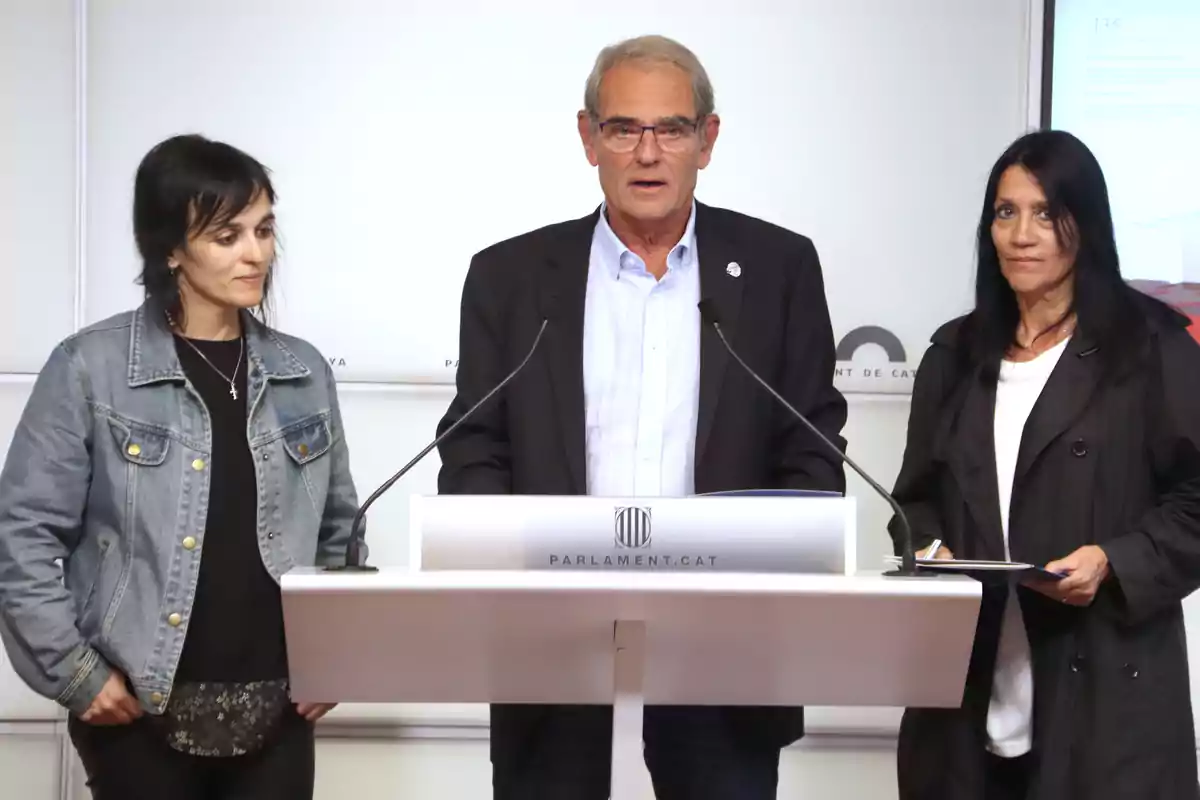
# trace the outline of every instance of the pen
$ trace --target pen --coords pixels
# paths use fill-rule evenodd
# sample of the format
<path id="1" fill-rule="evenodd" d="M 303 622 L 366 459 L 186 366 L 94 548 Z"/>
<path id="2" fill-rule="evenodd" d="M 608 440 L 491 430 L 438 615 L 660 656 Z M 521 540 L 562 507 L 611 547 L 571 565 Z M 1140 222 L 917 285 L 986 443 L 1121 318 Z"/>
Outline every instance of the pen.
<path id="1" fill-rule="evenodd" d="M 924 558 L 931 560 L 935 558 L 937 553 L 941 549 L 942 541 L 935 538 L 927 550 Z"/>

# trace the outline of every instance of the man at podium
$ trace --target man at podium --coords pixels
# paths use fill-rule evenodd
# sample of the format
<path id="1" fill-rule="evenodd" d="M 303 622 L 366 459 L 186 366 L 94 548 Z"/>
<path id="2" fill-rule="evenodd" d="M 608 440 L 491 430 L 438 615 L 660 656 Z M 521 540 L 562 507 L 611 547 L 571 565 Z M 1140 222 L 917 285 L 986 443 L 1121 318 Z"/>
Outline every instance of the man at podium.
<path id="1" fill-rule="evenodd" d="M 698 173 L 711 159 L 720 126 L 707 73 L 691 50 L 667 38 L 649 35 L 603 49 L 589 77 L 577 123 L 586 157 L 597 168 L 604 202 L 586 217 L 546 227 L 494 245 L 473 257 L 462 294 L 457 394 L 439 425 L 439 435 L 520 365 L 545 323 L 544 334 L 522 371 L 493 402 L 484 405 L 440 445 L 439 493 L 628 496 L 675 496 L 747 488 L 845 489 L 842 463 L 731 359 L 711 325 L 713 316 L 739 355 L 840 447 L 846 402 L 833 385 L 834 344 L 817 253 L 809 239 L 758 219 L 699 203 L 693 198 Z M 647 707 L 644 716 L 644 753 L 658 799 L 766 800 L 775 797 L 780 749 L 803 734 L 801 708 Z M 491 711 L 491 754 L 495 799 L 603 800 L 609 796 L 612 712 L 603 706 L 494 705 Z M 702 321 L 697 305 L 701 300 L 714 313 Z"/>

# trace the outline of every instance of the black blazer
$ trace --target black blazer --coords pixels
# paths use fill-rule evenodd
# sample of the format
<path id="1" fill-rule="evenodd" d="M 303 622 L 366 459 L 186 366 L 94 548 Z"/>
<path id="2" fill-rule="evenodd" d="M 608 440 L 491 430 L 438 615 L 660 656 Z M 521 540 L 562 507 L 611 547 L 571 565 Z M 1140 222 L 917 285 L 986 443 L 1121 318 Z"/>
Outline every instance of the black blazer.
<path id="1" fill-rule="evenodd" d="M 439 434 L 496 384 L 525 356 L 545 315 L 550 320 L 542 344 L 522 373 L 440 447 L 439 493 L 502 494 L 582 494 L 586 492 L 583 362 L 584 307 L 590 249 L 599 210 L 582 219 L 554 225 L 494 245 L 474 256 L 462 292 L 457 393 L 438 428 Z M 845 400 L 834 387 L 835 347 L 817 254 L 810 240 L 763 221 L 697 203 L 696 231 L 702 297 L 713 301 L 726 336 L 742 357 L 840 448 L 847 411 Z M 845 481 L 842 463 L 731 360 L 713 330 L 703 325 L 695 475 L 697 493 L 745 488 L 807 488 L 844 491 Z M 726 273 L 731 261 L 741 266 L 739 278 Z"/>
<path id="2" fill-rule="evenodd" d="M 1040 761 L 1030 800 L 1117 799 L 1195 800 L 1200 795 L 1181 600 L 1200 585 L 1200 349 L 1184 328 L 1184 318 L 1169 318 L 1147 304 L 1147 332 L 1136 342 L 1137 362 L 1123 374 L 1112 371 L 1107 354 L 1081 329 L 1072 337 L 1029 416 L 1020 444 L 1010 507 L 1010 543 L 1013 559 L 1042 565 L 1092 543 L 1105 549 L 1113 573 L 1088 608 L 1065 606 L 1021 586 L 1017 592 L 1030 643 L 1034 685 L 1034 748 Z M 906 448 L 894 495 L 909 517 L 918 549 L 939 536 L 958 558 L 1004 559 L 993 433 L 995 382 L 983 379 L 983 365 L 969 363 L 961 318 L 939 329 L 921 363 L 914 388 Z M 983 800 L 985 726 L 1006 591 L 985 588 L 962 709 L 909 709 L 903 717 L 899 743 L 900 800 Z M 898 529 L 893 519 L 892 535 L 899 549 Z"/>
<path id="3" fill-rule="evenodd" d="M 473 257 L 462 293 L 457 394 L 438 426 L 439 434 L 512 370 L 528 352 L 544 316 L 550 320 L 541 344 L 520 376 L 441 445 L 440 494 L 582 494 L 586 492 L 583 354 L 585 295 L 592 237 L 600 209 L 585 218 L 546 227 L 494 245 Z M 839 447 L 845 448 L 840 433 L 848 415 L 845 400 L 834 387 L 835 347 L 817 253 L 809 239 L 758 219 L 697 203 L 695 229 L 699 259 L 701 297 L 712 301 L 728 339 L 743 358 Z M 747 488 L 806 488 L 845 491 L 844 469 L 838 459 L 731 360 L 712 328 L 702 325 L 695 481 L 697 493 Z M 740 265 L 739 277 L 726 273 L 731 261 Z"/>

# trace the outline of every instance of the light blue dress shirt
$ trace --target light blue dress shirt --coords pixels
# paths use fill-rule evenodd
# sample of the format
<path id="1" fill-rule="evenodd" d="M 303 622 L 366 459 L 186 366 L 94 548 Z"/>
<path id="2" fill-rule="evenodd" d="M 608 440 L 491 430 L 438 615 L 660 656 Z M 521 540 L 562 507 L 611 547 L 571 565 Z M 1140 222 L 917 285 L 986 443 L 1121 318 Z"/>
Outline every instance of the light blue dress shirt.
<path id="1" fill-rule="evenodd" d="M 683 236 L 668 254 L 667 270 L 660 281 L 648 272 L 642 259 L 623 244 L 612 230 L 602 207 L 591 245 L 585 307 L 583 364 L 584 370 L 587 492 L 595 496 L 685 496 L 694 494 L 694 469 L 700 368 L 699 269 L 694 229 L 695 204 Z"/>

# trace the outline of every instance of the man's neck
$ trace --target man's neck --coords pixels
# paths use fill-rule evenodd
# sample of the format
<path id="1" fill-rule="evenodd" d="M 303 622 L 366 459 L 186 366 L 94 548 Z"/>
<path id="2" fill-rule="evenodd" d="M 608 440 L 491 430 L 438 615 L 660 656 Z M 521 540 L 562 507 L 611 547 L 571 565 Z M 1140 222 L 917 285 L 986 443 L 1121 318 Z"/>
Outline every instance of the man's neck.
<path id="1" fill-rule="evenodd" d="M 680 241 L 687 227 L 691 212 L 691 205 L 662 219 L 652 220 L 637 220 L 615 211 L 611 207 L 607 207 L 607 218 L 609 225 L 619 240 L 631 250 L 644 258 L 648 255 L 665 255 Z"/>
<path id="2" fill-rule="evenodd" d="M 690 203 L 687 207 L 664 218 L 650 221 L 633 219 L 614 211 L 611 207 L 605 207 L 608 223 L 614 234 L 622 243 L 641 258 L 650 273 L 661 280 L 666 273 L 667 259 L 671 251 L 684 235 L 693 209 Z"/>

